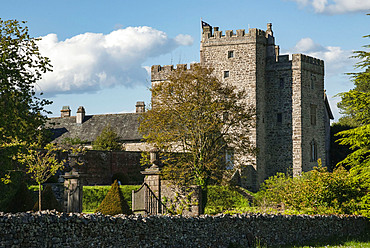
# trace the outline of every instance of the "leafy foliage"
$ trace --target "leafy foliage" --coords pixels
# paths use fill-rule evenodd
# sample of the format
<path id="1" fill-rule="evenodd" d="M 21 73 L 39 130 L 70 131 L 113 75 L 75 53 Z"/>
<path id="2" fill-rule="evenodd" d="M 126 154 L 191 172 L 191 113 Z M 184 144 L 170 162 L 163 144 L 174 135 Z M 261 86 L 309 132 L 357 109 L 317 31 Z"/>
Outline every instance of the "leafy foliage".
<path id="1" fill-rule="evenodd" d="M 337 164 L 341 161 L 345 159 L 351 152 L 350 147 L 347 145 L 340 145 L 338 141 L 341 138 L 336 134 L 339 132 L 351 129 L 354 127 L 349 125 L 343 124 L 340 122 L 336 122 L 331 125 L 330 130 L 330 166 L 329 171 L 333 171 Z M 342 165 L 347 169 L 349 169 L 346 165 Z"/>
<path id="2" fill-rule="evenodd" d="M 152 89 L 152 108 L 143 114 L 139 130 L 143 134 L 146 141 L 160 151 L 161 160 L 164 164 L 162 172 L 164 177 L 182 185 L 197 185 L 205 189 L 208 184 L 213 181 L 220 181 L 226 166 L 224 155 L 228 149 L 233 149 L 235 157 L 255 152 L 249 140 L 249 127 L 251 127 L 255 112 L 253 108 L 244 102 L 246 92 L 242 90 L 237 91 L 235 87 L 221 82 L 212 75 L 212 70 L 198 65 L 189 70 L 178 69 L 169 77 L 168 81 L 154 85 Z"/>
<path id="3" fill-rule="evenodd" d="M 93 143 L 92 146 L 94 150 L 121 150 L 122 147 L 118 141 L 118 136 L 117 134 L 109 124 L 108 126 L 107 126 L 103 129 L 101 133 L 96 139 Z"/>
<path id="4" fill-rule="evenodd" d="M 337 168 L 331 173 L 319 165 L 309 172 L 305 172 L 299 177 L 291 177 L 283 173 L 279 173 L 265 181 L 257 195 L 256 199 L 259 207 L 270 207 L 281 210 L 287 213 L 320 214 L 362 214 L 370 217 L 369 206 L 362 203 L 362 199 L 367 193 L 366 189 L 362 183 L 354 178 L 351 173 L 341 167 Z"/>
<path id="5" fill-rule="evenodd" d="M 9 20 L 5 21 L 0 18 L 0 142 L 8 142 L 12 139 L 18 139 L 28 141 L 43 140 L 42 135 L 42 127 L 46 120 L 46 116 L 42 115 L 45 105 L 51 104 L 50 101 L 36 97 L 35 85 L 37 85 L 37 81 L 41 79 L 43 73 L 51 70 L 51 66 L 48 58 L 41 56 L 36 43 L 37 39 L 31 37 L 28 33 L 28 28 L 24 26 L 25 22 L 19 22 L 15 20 Z"/>
<path id="6" fill-rule="evenodd" d="M 39 186 L 39 210 L 41 211 L 42 198 L 41 193 L 41 184 L 45 182 L 52 176 L 56 174 L 58 170 L 64 166 L 65 160 L 59 161 L 56 156 L 56 152 L 57 150 L 53 144 L 49 144 L 49 145 L 45 147 L 45 150 L 36 150 L 34 146 L 26 147 L 26 152 L 21 152 L 17 154 L 17 158 L 19 162 L 25 166 L 26 174 L 30 175 L 31 179 L 35 181 Z"/>
<path id="7" fill-rule="evenodd" d="M 115 180 L 115 181 L 104 199 L 99 206 L 95 211 L 96 212 L 100 212 L 103 214 L 108 215 L 127 214 L 131 214 L 132 212 L 127 202 L 123 196 L 119 188 L 119 186 L 117 180 Z"/>
<path id="8" fill-rule="evenodd" d="M 63 211 L 61 204 L 58 202 L 54 194 L 50 185 L 47 185 L 42 192 L 42 202 L 41 206 L 42 206 L 41 210 L 39 209 L 39 205 L 38 202 L 36 202 L 33 207 L 34 212 L 35 211 L 39 210 L 39 211 L 43 210 L 52 210 Z"/>
<path id="9" fill-rule="evenodd" d="M 365 71 L 350 74 L 354 83 L 355 87 L 353 90 L 339 94 L 342 98 L 341 102 L 338 105 L 342 110 L 345 115 L 346 120 L 350 120 L 355 127 L 355 128 L 337 133 L 340 137 L 339 141 L 341 145 L 349 146 L 349 148 L 353 151 L 342 161 L 338 164 L 351 168 L 350 172 L 354 179 L 358 181 L 367 193 L 362 197 L 361 202 L 364 209 L 361 213 L 365 215 L 370 215 L 368 210 L 370 206 L 370 144 L 369 140 L 370 136 L 370 51 L 355 51 L 355 58 L 359 58 L 361 60 L 355 66 L 355 68 L 364 69 Z M 365 45 L 364 48 L 369 49 L 370 45 Z M 364 37 L 366 38 L 370 38 L 370 34 Z"/>

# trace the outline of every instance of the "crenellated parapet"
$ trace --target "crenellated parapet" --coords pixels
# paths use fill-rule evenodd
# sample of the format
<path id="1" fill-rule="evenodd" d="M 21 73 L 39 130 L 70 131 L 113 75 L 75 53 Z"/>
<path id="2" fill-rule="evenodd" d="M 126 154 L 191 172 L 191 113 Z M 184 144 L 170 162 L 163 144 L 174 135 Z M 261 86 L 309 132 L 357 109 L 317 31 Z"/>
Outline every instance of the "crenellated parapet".
<path id="1" fill-rule="evenodd" d="M 234 42 L 238 43 L 243 42 L 243 43 L 248 42 L 255 42 L 256 40 L 260 42 L 267 42 L 270 33 L 272 34 L 271 30 L 264 31 L 260 29 L 254 28 L 250 28 L 246 33 L 245 29 L 231 30 L 226 30 L 224 34 L 219 29 L 219 27 L 215 27 L 213 28 L 208 26 L 203 28 L 202 39 L 202 43 L 204 44 L 217 42 L 220 43 L 224 42 L 227 43 Z"/>
<path id="2" fill-rule="evenodd" d="M 315 72 L 316 73 L 323 74 L 324 72 L 324 61 L 316 58 L 301 54 L 293 54 L 291 59 L 289 59 L 289 55 L 279 55 L 276 60 L 275 62 L 275 60 L 271 58 L 267 60 L 267 65 L 266 69 L 269 71 L 277 69 L 281 69 L 285 68 L 287 69 L 291 68 L 296 69 L 303 69 Z"/>
<path id="3" fill-rule="evenodd" d="M 293 54 L 292 57 L 292 67 L 295 68 L 300 68 L 306 70 L 312 71 L 319 74 L 324 74 L 324 61 L 313 57 L 302 54 Z"/>
<path id="4" fill-rule="evenodd" d="M 177 63 L 176 68 L 172 65 L 163 65 L 165 66 L 157 65 L 153 65 L 151 68 L 151 80 L 152 82 L 157 81 L 162 81 L 167 80 L 170 75 L 175 71 L 180 70 L 192 70 L 195 65 L 199 65 L 199 63 L 191 63 L 189 69 L 187 64 L 178 64 Z"/>

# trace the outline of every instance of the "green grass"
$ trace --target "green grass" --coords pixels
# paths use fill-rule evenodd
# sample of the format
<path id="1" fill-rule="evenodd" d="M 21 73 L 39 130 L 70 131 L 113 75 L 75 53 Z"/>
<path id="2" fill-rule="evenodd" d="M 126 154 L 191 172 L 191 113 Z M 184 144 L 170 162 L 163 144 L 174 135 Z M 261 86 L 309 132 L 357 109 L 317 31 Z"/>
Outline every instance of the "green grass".
<path id="1" fill-rule="evenodd" d="M 247 198 L 243 194 L 250 192 L 245 192 L 245 190 L 238 187 L 226 186 L 209 186 L 207 196 L 207 203 L 205 209 L 205 214 L 213 215 L 220 213 L 228 213 L 230 214 L 235 213 L 250 212 L 251 210 L 250 204 Z"/>
<path id="2" fill-rule="evenodd" d="M 341 238 L 334 237 L 323 240 L 307 242 L 304 243 L 304 245 L 294 245 L 280 246 L 283 248 L 308 248 L 312 247 L 325 248 L 329 247 L 332 248 L 343 248 L 347 247 L 354 248 L 369 248 L 370 246 L 370 231 L 367 232 L 357 237 L 353 237 Z"/>

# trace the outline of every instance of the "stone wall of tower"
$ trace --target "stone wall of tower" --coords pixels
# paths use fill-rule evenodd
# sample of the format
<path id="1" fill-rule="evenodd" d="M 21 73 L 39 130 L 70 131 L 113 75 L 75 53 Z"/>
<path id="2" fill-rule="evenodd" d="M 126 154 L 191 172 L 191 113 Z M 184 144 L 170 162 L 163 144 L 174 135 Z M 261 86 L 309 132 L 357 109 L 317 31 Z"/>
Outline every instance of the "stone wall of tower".
<path id="1" fill-rule="evenodd" d="M 292 139 L 293 135 L 292 124 L 293 123 L 292 106 L 293 85 L 292 64 L 287 54 L 283 56 L 278 56 L 277 60 L 274 61 L 270 60 L 266 68 L 266 110 L 264 120 L 266 124 L 266 153 L 264 154 L 266 162 L 265 178 L 275 175 L 278 171 L 284 173 L 292 169 L 293 159 L 293 143 Z"/>
<path id="2" fill-rule="evenodd" d="M 213 30 L 210 26 L 204 27 L 202 37 L 200 51 L 200 65 L 212 67 L 216 77 L 226 84 L 233 84 L 239 89 L 244 89 L 248 92 L 244 105 L 253 107 L 257 110 L 254 128 L 250 130 L 252 143 L 256 145 L 258 152 L 256 157 L 235 157 L 235 164 L 242 165 L 242 186 L 251 190 L 257 190 L 260 184 L 267 178 L 274 175 L 278 172 L 290 172 L 297 176 L 303 171 L 311 170 L 318 162 L 312 158 L 312 144 L 315 144 L 317 158 L 321 158 L 323 166 L 327 164 L 328 146 L 325 142 L 325 138 L 328 134 L 328 118 L 324 98 L 324 61 L 300 54 L 293 54 L 291 61 L 288 55 L 279 56 L 279 49 L 275 44 L 271 24 L 267 24 L 267 30 L 251 29 L 246 33 L 244 29 L 234 31 L 228 30 L 223 34 L 216 26 Z M 152 66 L 152 84 L 165 81 L 173 70 L 181 69 L 187 71 L 187 65 L 177 65 L 176 69 L 172 66 L 157 66 Z M 311 121 L 313 108 L 315 123 Z"/>
<path id="3" fill-rule="evenodd" d="M 315 143 L 317 158 L 321 158 L 323 165 L 326 165 L 326 153 L 325 136 L 326 138 L 325 118 L 324 85 L 324 61 L 300 54 L 292 54 L 293 85 L 293 139 L 293 154 L 293 173 L 298 174 L 303 171 L 308 171 L 317 165 L 317 161 L 312 159 L 312 151 L 311 147 L 313 142 Z M 311 116 L 315 111 L 315 123 L 312 123 Z"/>
<path id="4" fill-rule="evenodd" d="M 256 110 L 255 128 L 251 129 L 251 141 L 259 148 L 259 154 L 265 154 L 265 129 L 263 120 L 263 116 L 265 111 L 265 77 L 266 55 L 266 47 L 267 41 L 265 32 L 257 29 L 251 29 L 246 34 L 244 29 L 237 30 L 235 34 L 232 30 L 227 30 L 223 36 L 216 26 L 214 33 L 212 35 L 212 29 L 207 29 L 203 30 L 200 52 L 201 62 L 202 65 L 212 67 L 216 76 L 225 83 L 233 84 L 239 89 L 245 89 L 248 94 L 245 100 L 246 106 L 253 106 Z M 238 162 L 244 167 L 243 176 L 245 184 L 243 186 L 250 189 L 255 189 L 264 178 L 265 168 L 264 156 L 258 156 L 256 157 L 248 157 L 238 158 Z"/>

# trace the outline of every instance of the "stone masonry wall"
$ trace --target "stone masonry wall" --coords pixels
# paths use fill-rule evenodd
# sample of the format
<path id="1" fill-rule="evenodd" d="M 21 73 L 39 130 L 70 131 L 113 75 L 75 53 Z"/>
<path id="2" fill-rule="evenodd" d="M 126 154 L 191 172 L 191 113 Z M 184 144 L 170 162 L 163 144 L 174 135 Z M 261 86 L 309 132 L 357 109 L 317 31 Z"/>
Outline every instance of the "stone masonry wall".
<path id="1" fill-rule="evenodd" d="M 144 176 L 140 172 L 142 169 L 140 165 L 141 152 L 116 151 L 101 151 L 87 150 L 82 159 L 85 164 L 79 167 L 80 172 L 86 174 L 84 185 L 108 185 L 112 184 L 113 177 L 119 176 L 122 184 L 141 184 L 143 180 Z"/>
<path id="2" fill-rule="evenodd" d="M 217 27 L 212 35 L 211 31 L 204 30 L 200 50 L 202 65 L 214 68 L 215 77 L 226 84 L 232 84 L 238 89 L 247 90 L 247 94 L 244 105 L 256 108 L 256 123 L 250 131 L 250 139 L 252 143 L 258 147 L 260 154 L 265 154 L 265 130 L 262 116 L 265 111 L 265 83 L 266 49 L 266 40 L 264 31 L 257 29 L 250 29 L 247 34 L 244 29 L 234 31 L 230 30 L 225 31 L 224 37 Z M 253 190 L 257 188 L 259 184 L 265 177 L 265 160 L 263 155 L 259 157 L 239 157 L 235 164 L 243 165 L 243 186 L 248 189 Z M 227 71 L 229 75 L 225 77 Z"/>
<path id="3" fill-rule="evenodd" d="M 236 244 L 242 247 L 255 247 L 254 240 L 270 245 L 279 245 L 297 243 L 334 236 L 338 238 L 350 235 L 355 236 L 369 230 L 369 220 L 362 217 L 325 216 L 292 216 L 257 214 L 251 215 L 227 215 L 191 217 L 171 216 L 151 216 L 147 217 L 118 215 L 114 217 L 95 214 L 71 214 L 43 211 L 35 213 L 0 214 L 0 247 L 132 247 L 227 247 L 231 244 Z"/>

